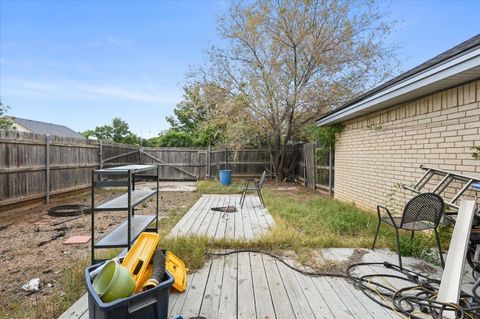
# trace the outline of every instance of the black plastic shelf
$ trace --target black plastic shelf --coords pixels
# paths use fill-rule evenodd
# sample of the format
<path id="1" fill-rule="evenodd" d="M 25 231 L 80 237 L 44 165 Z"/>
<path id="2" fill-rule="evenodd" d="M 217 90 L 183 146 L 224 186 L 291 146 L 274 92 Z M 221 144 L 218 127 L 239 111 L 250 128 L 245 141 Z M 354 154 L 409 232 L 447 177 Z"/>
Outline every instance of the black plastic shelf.
<path id="1" fill-rule="evenodd" d="M 159 165 L 127 165 L 103 169 L 92 170 L 91 180 L 92 184 L 91 201 L 92 212 L 91 217 L 91 258 L 92 264 L 99 260 L 95 258 L 95 250 L 105 248 L 117 248 L 124 247 L 129 249 L 142 231 L 154 231 L 158 233 L 159 191 Z M 104 235 L 102 239 L 95 239 L 95 212 L 102 211 L 123 211 L 127 212 L 127 219 L 112 231 Z M 122 187 L 127 188 L 125 193 L 101 204 L 95 204 L 95 189 L 103 187 Z M 156 186 L 155 190 L 147 189 L 139 189 L 135 190 L 135 184 L 139 173 L 147 172 L 155 169 L 155 175 L 148 175 L 147 177 L 156 181 Z M 135 215 L 135 207 L 143 203 L 150 198 L 156 196 L 155 215 Z M 115 175 L 114 179 L 105 179 L 104 176 Z M 150 224 L 155 225 L 149 229 Z"/>
<path id="2" fill-rule="evenodd" d="M 99 241 L 95 244 L 94 248 L 105 248 L 128 247 L 128 238 L 127 234 L 128 230 L 128 221 L 125 221 Z M 133 243 L 140 234 L 141 232 L 145 231 L 152 222 L 155 221 L 156 217 L 155 215 L 134 215 L 131 219 L 131 243 Z"/>
<path id="3" fill-rule="evenodd" d="M 128 209 L 128 194 L 124 194 L 117 197 L 107 202 L 95 207 L 95 211 L 124 211 Z M 131 192 L 131 206 L 134 207 L 142 203 L 152 196 L 156 194 L 156 190 L 135 190 Z"/>

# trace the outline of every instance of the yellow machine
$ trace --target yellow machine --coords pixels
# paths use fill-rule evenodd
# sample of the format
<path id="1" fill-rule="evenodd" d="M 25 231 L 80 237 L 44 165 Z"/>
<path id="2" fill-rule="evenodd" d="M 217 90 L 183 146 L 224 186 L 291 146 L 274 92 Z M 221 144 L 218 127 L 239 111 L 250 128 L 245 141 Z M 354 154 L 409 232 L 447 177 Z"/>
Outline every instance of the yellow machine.
<path id="1" fill-rule="evenodd" d="M 145 232 L 140 234 L 140 235 L 123 260 L 122 265 L 128 269 L 132 275 L 135 282 L 135 292 L 142 292 L 140 291 L 156 286 L 155 281 L 151 281 L 149 280 L 152 275 L 154 266 L 152 263 L 153 256 L 157 248 L 160 238 L 159 234 Z M 167 251 L 165 257 L 165 268 L 174 278 L 173 288 L 180 292 L 185 291 L 187 284 L 187 273 L 189 270 L 180 258 L 170 251 Z"/>
<path id="2" fill-rule="evenodd" d="M 167 251 L 166 256 L 166 270 L 175 278 L 174 282 L 172 286 L 178 291 L 181 292 L 185 291 L 187 284 L 187 272 L 190 270 L 186 266 L 184 262 L 178 257 L 170 251 Z"/>
<path id="3" fill-rule="evenodd" d="M 128 269 L 134 278 L 135 284 L 135 292 L 141 292 L 144 282 L 150 277 L 152 270 L 148 271 L 148 267 L 159 242 L 160 238 L 159 234 L 154 233 L 142 232 L 123 260 L 122 265 Z"/>

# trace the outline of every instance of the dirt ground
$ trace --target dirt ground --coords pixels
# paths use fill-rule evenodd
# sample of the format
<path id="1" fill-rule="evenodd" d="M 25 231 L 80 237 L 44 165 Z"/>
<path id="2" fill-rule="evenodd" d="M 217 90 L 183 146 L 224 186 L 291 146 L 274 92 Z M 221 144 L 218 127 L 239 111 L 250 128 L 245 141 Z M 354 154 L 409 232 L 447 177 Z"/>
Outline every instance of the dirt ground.
<path id="1" fill-rule="evenodd" d="M 62 294 L 62 287 L 58 283 L 64 270 L 81 260 L 86 260 L 90 255 L 90 243 L 70 245 L 62 243 L 72 235 L 90 235 L 90 227 L 91 219 L 90 215 L 84 215 L 77 219 L 69 221 L 73 217 L 53 217 L 47 214 L 47 206 L 43 204 L 38 204 L 33 206 L 17 208 L 11 210 L 0 212 L 0 276 L 2 283 L 0 287 L 0 308 L 8 313 L 8 309 L 18 303 L 25 305 L 38 302 L 42 299 L 58 294 Z M 186 209 L 192 205 L 198 197 L 197 193 L 186 191 L 165 191 L 161 193 L 159 218 L 164 218 L 173 210 Z M 99 239 L 126 219 L 126 212 L 97 212 L 95 216 L 97 235 Z M 90 206 L 90 191 L 76 196 L 51 200 L 50 207 L 68 204 L 82 204 Z M 21 289 L 21 285 L 38 276 L 41 282 L 41 291 L 32 294 Z M 96 193 L 97 204 L 116 196 L 119 190 L 102 190 Z M 137 214 L 153 214 L 155 210 L 155 199 L 150 199 L 147 203 L 139 206 Z M 60 235 L 57 239 L 51 239 Z"/>

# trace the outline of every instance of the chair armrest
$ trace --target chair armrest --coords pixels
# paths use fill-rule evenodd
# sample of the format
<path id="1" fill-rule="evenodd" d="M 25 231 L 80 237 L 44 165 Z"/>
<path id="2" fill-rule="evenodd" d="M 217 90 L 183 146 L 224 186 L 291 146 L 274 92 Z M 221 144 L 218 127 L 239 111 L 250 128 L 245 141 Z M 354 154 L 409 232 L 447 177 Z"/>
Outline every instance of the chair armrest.
<path id="1" fill-rule="evenodd" d="M 380 220 L 382 216 L 381 215 L 381 210 L 385 211 L 390 219 L 392 221 L 393 225 L 397 225 L 396 224 L 388 208 L 382 205 L 378 205 L 377 208 L 377 212 L 379 220 Z"/>

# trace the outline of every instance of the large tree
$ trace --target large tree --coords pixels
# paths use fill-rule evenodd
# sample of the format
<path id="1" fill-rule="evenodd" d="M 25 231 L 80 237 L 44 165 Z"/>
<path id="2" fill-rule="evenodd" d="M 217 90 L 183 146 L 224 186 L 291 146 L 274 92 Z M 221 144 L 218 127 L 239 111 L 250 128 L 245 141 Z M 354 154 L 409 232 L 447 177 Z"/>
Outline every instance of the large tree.
<path id="1" fill-rule="evenodd" d="M 219 18 L 218 27 L 226 43 L 222 48 L 214 47 L 209 52 L 210 62 L 196 72 L 197 80 L 226 90 L 232 98 L 240 99 L 245 106 L 245 118 L 249 118 L 252 127 L 263 134 L 275 152 L 275 162 L 279 179 L 283 177 L 288 145 L 296 139 L 303 129 L 326 111 L 336 107 L 370 87 L 384 80 L 392 69 L 391 51 L 385 44 L 384 39 L 389 31 L 389 26 L 383 22 L 383 17 L 372 1 L 338 0 L 272 0 L 274 1 L 232 2 L 227 14 Z"/>
<path id="2" fill-rule="evenodd" d="M 99 140 L 103 141 L 119 143 L 137 145 L 141 144 L 141 138 L 136 135 L 130 131 L 128 123 L 120 118 L 114 118 L 111 125 L 106 125 L 98 126 L 93 130 L 87 130 L 81 133 L 86 137 L 95 136 Z"/>
<path id="3" fill-rule="evenodd" d="M 224 103 L 228 93 L 224 90 L 206 83 L 194 83 L 185 84 L 184 89 L 183 100 L 178 104 L 174 110 L 174 116 L 167 117 L 167 121 L 170 125 L 170 130 L 165 132 L 161 133 L 160 136 L 180 136 L 170 131 L 177 131 L 185 133 L 191 137 L 192 146 L 202 146 L 215 145 L 221 143 L 224 138 L 224 126 L 220 121 L 215 121 L 218 110 L 218 104 Z M 179 146 L 183 146 L 185 141 L 182 141 Z M 171 141 L 178 140 L 174 137 Z M 176 145 L 167 145 L 171 147 Z"/>

